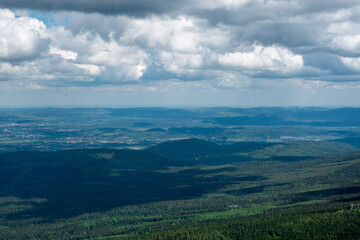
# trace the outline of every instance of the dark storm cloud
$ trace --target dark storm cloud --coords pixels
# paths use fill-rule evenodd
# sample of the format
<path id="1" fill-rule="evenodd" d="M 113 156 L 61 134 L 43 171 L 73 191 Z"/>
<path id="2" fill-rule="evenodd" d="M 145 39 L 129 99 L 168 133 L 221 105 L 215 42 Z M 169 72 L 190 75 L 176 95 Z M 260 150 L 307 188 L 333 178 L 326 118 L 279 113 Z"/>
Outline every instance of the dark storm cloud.
<path id="1" fill-rule="evenodd" d="M 139 15 L 151 13 L 160 14 L 172 11 L 184 5 L 186 1 L 172 0 L 156 0 L 158 1 L 150 0 L 101 0 L 103 1 L 95 0 L 37 0 L 33 1 L 21 0 L 0 0 L 0 7 L 18 9 L 25 9 L 58 11 L 76 11 L 90 13 L 95 12 L 105 14 L 120 14 Z"/>

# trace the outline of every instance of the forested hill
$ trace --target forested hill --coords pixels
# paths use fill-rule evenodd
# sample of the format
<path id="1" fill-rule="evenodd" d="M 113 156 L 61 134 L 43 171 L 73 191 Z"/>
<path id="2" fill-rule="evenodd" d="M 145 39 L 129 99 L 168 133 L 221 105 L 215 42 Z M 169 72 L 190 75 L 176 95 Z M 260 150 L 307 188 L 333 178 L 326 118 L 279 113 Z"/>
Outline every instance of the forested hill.
<path id="1" fill-rule="evenodd" d="M 262 159 L 269 159 L 274 158 L 278 160 L 289 161 L 300 158 L 328 155 L 329 154 L 349 152 L 357 150 L 357 145 L 340 139 L 339 141 L 302 141 L 286 143 L 252 142 L 242 142 L 224 145 L 220 145 L 207 141 L 196 139 L 184 139 L 186 140 L 172 141 L 163 143 L 146 149 L 148 151 L 170 159 L 185 160 L 193 164 L 204 164 L 219 165 L 229 163 L 255 160 Z"/>
<path id="2" fill-rule="evenodd" d="M 224 149 L 220 145 L 207 141 L 196 139 L 184 139 L 186 140 L 172 141 L 167 142 L 148 148 L 147 151 L 148 151 L 174 159 L 178 159 L 182 160 L 186 159 L 189 160 L 193 160 L 197 158 L 213 154 L 221 151 Z"/>
<path id="3" fill-rule="evenodd" d="M 80 149 L 78 150 L 69 150 L 49 152 L 24 151 L 20 152 L 7 153 L 0 155 L 0 163 L 2 167 L 17 167 L 25 165 L 30 167 L 40 165 L 44 166 L 46 165 L 50 167 L 71 166 L 78 168 L 84 168 L 100 172 L 110 169 L 122 169 L 149 170 L 162 169 L 171 166 L 181 166 L 185 164 L 185 162 L 177 161 L 160 156 L 147 151 L 135 150 L 103 149 Z"/>
<path id="4" fill-rule="evenodd" d="M 0 154 L 0 197 L 11 196 L 26 198 L 44 198 L 48 201 L 34 209 L 46 215 L 50 214 L 55 217 L 59 214 L 66 216 L 91 211 L 106 209 L 127 204 L 143 203 L 151 201 L 173 199 L 168 197 L 168 185 L 157 183 L 167 178 L 166 174 L 157 173 L 156 170 L 165 169 L 170 166 L 182 166 L 186 163 L 177 160 L 173 160 L 145 151 L 106 149 L 85 149 L 81 150 L 74 150 L 50 152 L 20 152 Z"/>
<path id="5" fill-rule="evenodd" d="M 347 143 L 331 141 L 325 142 L 304 141 L 285 143 L 246 142 L 224 145 L 196 139 L 190 139 L 164 143 L 145 150 L 89 149 L 70 150 L 50 152 L 17 152 L 0 154 L 0 239 L 85 239 L 111 237 L 115 235 L 126 237 L 136 234 L 166 230 L 205 223 L 211 220 L 232 218 L 266 213 L 270 210 L 292 206 L 322 203 L 360 201 L 360 153 L 356 147 Z M 199 228 L 199 232 L 207 232 L 206 228 Z M 221 226 L 232 228 L 233 224 Z M 190 233 L 198 228 L 189 228 Z"/>

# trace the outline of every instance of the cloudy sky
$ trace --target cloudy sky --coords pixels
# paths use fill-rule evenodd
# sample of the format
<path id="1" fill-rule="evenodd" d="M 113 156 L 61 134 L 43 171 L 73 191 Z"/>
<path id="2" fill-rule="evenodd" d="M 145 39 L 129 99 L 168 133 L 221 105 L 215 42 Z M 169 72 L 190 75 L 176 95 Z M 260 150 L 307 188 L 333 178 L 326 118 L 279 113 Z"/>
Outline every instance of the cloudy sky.
<path id="1" fill-rule="evenodd" d="M 360 106 L 360 2 L 356 0 L 201 0 L 55 0 L 0 0 L 0 106 L 176 106 L 237 106 L 241 107 L 262 106 Z"/>

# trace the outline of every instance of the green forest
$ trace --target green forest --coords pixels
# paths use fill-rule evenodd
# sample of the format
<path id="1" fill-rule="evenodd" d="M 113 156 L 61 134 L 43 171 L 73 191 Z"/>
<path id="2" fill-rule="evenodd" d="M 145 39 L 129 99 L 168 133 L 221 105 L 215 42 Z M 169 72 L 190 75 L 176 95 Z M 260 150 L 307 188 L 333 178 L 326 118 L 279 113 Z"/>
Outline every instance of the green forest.
<path id="1" fill-rule="evenodd" d="M 182 228 L 158 233 L 145 234 L 130 239 L 215 239 L 295 239 L 360 239 L 360 210 L 358 205 L 354 210 L 353 205 L 350 205 L 345 208 L 346 204 L 340 204 L 319 204 L 307 206 L 302 206 L 290 207 L 254 216 L 222 221 L 216 221 L 196 226 Z"/>
<path id="2" fill-rule="evenodd" d="M 188 139 L 177 141 L 167 142 L 141 150 L 97 149 L 86 149 L 40 152 L 29 151 L 5 153 L 0 155 L 0 239 L 216 239 L 360 239 L 359 223 L 360 181 L 360 153 L 354 144 L 338 141 L 304 141 L 285 143 L 246 142 L 224 145 L 197 139 Z"/>

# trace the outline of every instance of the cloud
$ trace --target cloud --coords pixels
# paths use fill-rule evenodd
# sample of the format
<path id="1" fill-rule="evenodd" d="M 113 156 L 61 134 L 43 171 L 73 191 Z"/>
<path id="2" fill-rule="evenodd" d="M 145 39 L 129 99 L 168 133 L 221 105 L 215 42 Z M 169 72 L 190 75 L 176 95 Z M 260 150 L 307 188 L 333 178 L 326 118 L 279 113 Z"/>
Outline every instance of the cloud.
<path id="1" fill-rule="evenodd" d="M 330 46 L 336 50 L 340 50 L 353 54 L 360 54 L 360 35 L 348 35 L 344 36 L 338 36 L 334 38 L 330 44 Z"/>
<path id="2" fill-rule="evenodd" d="M 63 59 L 68 60 L 74 60 L 74 62 L 77 58 L 78 54 L 75 52 L 71 51 L 67 51 L 59 49 L 55 47 L 50 47 L 50 49 L 49 53 L 51 54 L 55 54 L 60 55 Z"/>
<path id="3" fill-rule="evenodd" d="M 7 9 L 0 9 L 0 17 L 3 18 L 8 18 L 12 19 L 15 18 L 15 14 L 11 11 Z"/>
<path id="4" fill-rule="evenodd" d="M 255 22 L 245 26 L 237 28 L 239 39 L 244 42 L 258 42 L 264 45 L 269 46 L 276 44 L 287 47 L 302 47 L 313 46 L 318 44 L 320 31 L 314 31 L 313 28 L 315 27 L 299 22 L 290 23 L 284 22 Z"/>
<path id="5" fill-rule="evenodd" d="M 127 44 L 123 45 L 119 43 L 112 38 L 106 40 L 102 38 L 97 34 L 93 35 L 89 32 L 82 32 L 74 34 L 66 28 L 61 26 L 49 28 L 41 21 L 30 17 L 16 17 L 14 13 L 8 10 L 0 10 L 0 30 L 2 34 L 0 37 L 0 79 L 3 81 L 42 81 L 41 84 L 56 86 L 57 85 L 72 85 L 82 81 L 85 87 L 88 82 L 94 82 L 99 85 L 108 83 L 117 84 L 126 81 L 131 81 L 140 79 L 147 67 L 147 54 L 136 45 L 132 46 Z"/>
<path id="6" fill-rule="evenodd" d="M 158 17 L 153 17 L 138 19 L 121 18 L 122 21 L 122 30 L 110 27 L 114 33 L 114 38 L 118 37 L 119 42 L 126 44 L 135 44 L 143 48 L 148 49 L 165 51 L 171 51 L 187 53 L 193 53 L 198 51 L 202 48 L 220 49 L 228 45 L 230 38 L 228 31 L 217 27 L 210 27 L 206 25 L 206 21 L 199 19 L 182 16 L 178 16 L 174 18 L 164 17 Z M 126 22 L 126 26 L 123 26 L 124 22 Z"/>
<path id="7" fill-rule="evenodd" d="M 0 11 L 0 61 L 6 61 L 10 62 L 19 61 L 23 61 L 32 59 L 39 58 L 41 54 L 47 50 L 48 45 L 50 41 L 47 37 L 45 32 L 47 27 L 39 20 L 33 18 L 25 17 L 16 18 L 14 14 L 10 11 L 5 9 Z"/>
<path id="8" fill-rule="evenodd" d="M 203 66 L 203 57 L 199 54 L 191 54 L 177 53 L 163 52 L 159 54 L 159 59 L 161 63 L 164 68 L 165 69 L 170 72 L 179 73 L 190 72 Z"/>
<path id="9" fill-rule="evenodd" d="M 357 72 L 360 72 L 360 58 L 353 58 L 345 57 L 341 57 L 341 61 L 348 67 L 353 70 Z"/>
<path id="10" fill-rule="evenodd" d="M 4 8 L 19 9 L 29 9 L 45 11 L 73 11 L 89 13 L 116 14 L 143 16 L 147 14 L 170 14 L 168 13 L 181 14 L 187 13 L 191 14 L 212 16 L 212 20 L 217 19 L 217 20 L 237 22 L 246 20 L 253 21 L 254 19 L 275 18 L 300 14 L 317 12 L 332 11 L 341 8 L 346 8 L 358 5 L 358 0 L 334 0 L 330 2 L 325 0 L 320 0 L 316 1 L 308 0 L 277 1 L 273 0 L 266 1 L 258 0 L 201 0 L 197 1 L 183 0 L 122 0 L 117 1 L 111 0 L 104 0 L 100 1 L 94 0 L 38 0 L 34 1 L 14 0 L 0 0 L 0 7 Z"/>
<path id="11" fill-rule="evenodd" d="M 100 67 L 96 65 L 88 64 L 74 64 L 76 67 L 86 70 L 86 72 L 90 75 L 94 75 L 96 76 L 101 74 L 102 70 L 104 70 L 104 67 Z"/>
<path id="12" fill-rule="evenodd" d="M 100 1 L 94 0 L 41 0 L 32 1 L 14 0 L 0 0 L 0 7 L 18 9 L 30 9 L 52 11 L 76 11 L 89 13 L 96 12 L 104 14 L 119 14 L 140 15 L 154 13 L 163 13 L 175 10 L 182 7 L 187 2 L 176 0 L 171 1 L 165 0 L 122 0 L 118 1 L 110 0 L 104 0 Z"/>
<path id="13" fill-rule="evenodd" d="M 219 81 L 217 81 L 216 86 L 218 88 L 228 89 L 241 88 L 247 88 L 251 86 L 254 81 L 251 81 L 248 77 L 235 72 L 227 72 L 229 73 L 224 73 L 219 79 Z"/>
<path id="14" fill-rule="evenodd" d="M 105 87 L 132 84 L 142 85 L 151 82 L 173 80 L 188 82 L 202 81 L 211 82 L 213 86 L 220 88 L 245 88 L 251 86 L 248 81 L 258 81 L 270 78 L 276 80 L 297 78 L 309 80 L 324 81 L 355 79 L 357 73 L 357 59 L 360 55 L 360 42 L 358 33 L 360 20 L 358 2 L 349 0 L 339 1 L 281 1 L 244 0 L 154 1 L 123 0 L 119 1 L 67 0 L 52 1 L 48 0 L 30 1 L 8 0 L 0 0 L 0 6 L 6 6 L 15 9 L 49 10 L 42 19 L 42 11 L 21 11 L 21 17 L 9 10 L 0 10 L 0 80 L 28 81 L 47 86 Z"/>
<path id="15" fill-rule="evenodd" d="M 264 70 L 274 71 L 289 72 L 300 70 L 303 66 L 303 60 L 301 55 L 296 55 L 287 49 L 275 46 L 270 47 L 266 47 L 255 45 L 252 51 L 246 52 L 241 52 L 227 53 L 219 56 L 218 60 L 220 65 L 227 67 L 255 70 L 259 71 Z"/>

